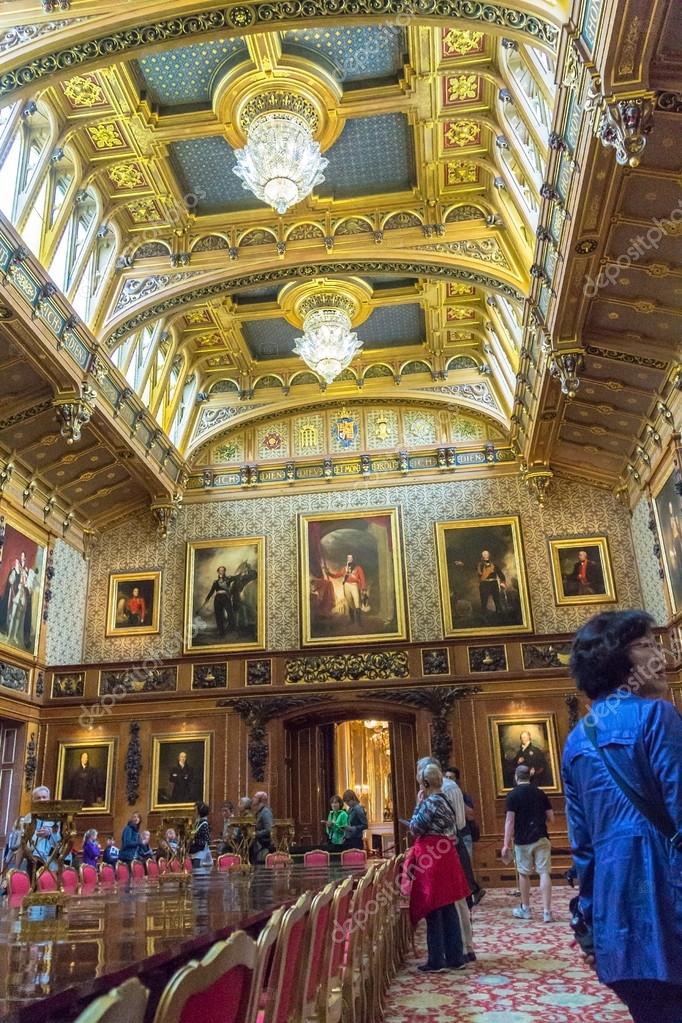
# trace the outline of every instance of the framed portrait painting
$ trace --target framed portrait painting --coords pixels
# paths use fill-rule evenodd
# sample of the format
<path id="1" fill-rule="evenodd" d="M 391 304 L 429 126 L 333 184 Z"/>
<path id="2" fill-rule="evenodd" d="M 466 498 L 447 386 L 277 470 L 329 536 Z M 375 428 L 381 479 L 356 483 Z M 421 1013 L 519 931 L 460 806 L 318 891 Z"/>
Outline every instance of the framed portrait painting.
<path id="1" fill-rule="evenodd" d="M 616 601 L 616 596 L 607 540 L 606 536 L 594 536 L 575 539 L 550 539 L 549 545 L 556 605 L 570 605 L 607 603 Z"/>
<path id="2" fill-rule="evenodd" d="M 30 657 L 37 656 L 39 643 L 47 549 L 46 537 L 21 519 L 13 517 L 11 513 L 5 512 L 0 514 L 0 600 L 0 650 Z"/>
<path id="3" fill-rule="evenodd" d="M 299 543 L 302 646 L 316 646 L 407 639 L 407 618 L 398 509 L 373 509 L 343 513 L 306 514 L 299 517 Z"/>
<path id="4" fill-rule="evenodd" d="M 187 549 L 184 632 L 184 652 L 214 652 L 262 649 L 265 644 L 265 538 L 252 537 L 188 542 Z"/>
<path id="5" fill-rule="evenodd" d="M 81 812 L 96 813 L 111 813 L 112 782 L 115 758 L 115 739 L 93 740 L 81 742 L 60 742 L 58 749 L 57 780 L 54 798 L 81 800 L 83 804 Z"/>
<path id="6" fill-rule="evenodd" d="M 497 796 L 503 796 L 514 787 L 514 775 L 517 767 L 524 764 L 530 768 L 532 782 L 549 793 L 561 793 L 561 786 L 556 723 L 553 714 L 541 715 L 493 717 L 489 718 L 494 773 Z"/>
<path id="7" fill-rule="evenodd" d="M 110 574 L 105 635 L 109 637 L 151 634 L 159 633 L 161 585 L 161 571 L 141 571 L 139 572 L 115 573 Z"/>
<path id="8" fill-rule="evenodd" d="M 654 512 L 659 535 L 665 579 L 673 615 L 682 610 L 682 494 L 675 487 L 679 485 L 680 475 L 673 470 L 653 498 Z"/>
<path id="9" fill-rule="evenodd" d="M 169 809 L 190 809 L 199 801 L 209 802 L 210 733 L 190 733 L 159 736 L 152 736 L 151 811 L 161 811 Z"/>
<path id="10" fill-rule="evenodd" d="M 487 636 L 531 631 L 532 626 L 519 520 L 513 517 L 455 521 L 436 523 L 436 533 L 441 600 L 445 636 Z"/>

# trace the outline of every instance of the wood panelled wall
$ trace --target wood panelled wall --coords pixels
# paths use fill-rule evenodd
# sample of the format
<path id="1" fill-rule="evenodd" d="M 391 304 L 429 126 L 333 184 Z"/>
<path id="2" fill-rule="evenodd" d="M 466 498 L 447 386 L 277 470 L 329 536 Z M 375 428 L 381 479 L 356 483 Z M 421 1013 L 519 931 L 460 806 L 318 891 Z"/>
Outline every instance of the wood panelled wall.
<path id="1" fill-rule="evenodd" d="M 73 710 L 65 707 L 44 708 L 39 773 L 40 779 L 54 790 L 59 742 L 111 738 L 117 741 L 112 814 L 85 815 L 79 819 L 80 828 L 97 827 L 101 835 L 118 835 L 133 809 L 139 809 L 152 832 L 161 825 L 162 813 L 150 813 L 152 736 L 183 732 L 210 732 L 212 737 L 211 804 L 214 835 L 221 829 L 221 801 L 263 788 L 269 791 L 276 816 L 295 816 L 298 840 L 309 841 L 321 838 L 318 823 L 333 787 L 333 780 L 325 775 L 322 752 L 316 744 L 311 711 L 306 726 L 292 727 L 301 716 L 299 709 L 268 722 L 269 757 L 264 783 L 252 779 L 248 761 L 248 727 L 236 712 L 216 705 L 216 698 L 197 696 L 190 700 L 173 700 L 172 714 L 164 698 L 128 699 L 113 707 L 107 719 L 89 729 L 81 727 Z M 461 768 L 463 788 L 471 794 L 479 811 L 482 838 L 477 847 L 477 868 L 483 884 L 508 883 L 514 876 L 498 859 L 504 822 L 504 798 L 496 795 L 489 717 L 514 714 L 520 717 L 554 714 L 562 747 L 569 730 L 569 711 L 564 697 L 573 690 L 569 679 L 530 680 L 519 678 L 482 684 L 481 691 L 458 699 L 448 719 L 453 743 L 452 760 Z M 415 745 L 399 741 L 394 752 L 396 779 L 409 802 L 416 757 L 430 753 L 430 713 L 426 710 L 375 702 L 358 687 L 353 691 L 329 693 L 319 712 L 326 720 L 383 716 L 414 724 Z M 143 764 L 139 798 L 131 808 L 126 797 L 125 759 L 131 721 L 139 722 Z M 556 815 L 554 846 L 557 853 L 568 852 L 563 796 L 550 796 Z M 409 805 L 395 806 L 400 817 L 409 812 Z M 679 706 L 682 702 L 679 684 L 675 689 Z M 569 863 L 564 854 L 556 863 Z"/>

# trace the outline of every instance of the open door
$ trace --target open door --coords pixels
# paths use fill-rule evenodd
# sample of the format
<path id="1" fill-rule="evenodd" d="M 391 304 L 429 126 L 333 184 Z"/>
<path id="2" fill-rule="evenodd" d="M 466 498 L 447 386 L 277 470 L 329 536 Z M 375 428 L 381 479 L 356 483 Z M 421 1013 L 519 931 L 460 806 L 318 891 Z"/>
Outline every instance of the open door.
<path id="1" fill-rule="evenodd" d="M 301 845 L 318 846 L 325 838 L 321 821 L 327 817 L 332 789 L 334 754 L 334 725 L 310 723 L 291 728 L 288 745 L 290 761 L 287 776 L 290 780 L 289 804 L 295 825 L 296 842 Z"/>
<path id="2" fill-rule="evenodd" d="M 400 852 L 407 848 L 409 833 L 406 827 L 399 823 L 400 819 L 410 820 L 415 806 L 417 786 L 416 781 L 416 729 L 414 721 L 392 721 L 390 725 L 390 741 L 393 789 L 393 816 L 395 828 L 395 844 L 396 852 Z"/>

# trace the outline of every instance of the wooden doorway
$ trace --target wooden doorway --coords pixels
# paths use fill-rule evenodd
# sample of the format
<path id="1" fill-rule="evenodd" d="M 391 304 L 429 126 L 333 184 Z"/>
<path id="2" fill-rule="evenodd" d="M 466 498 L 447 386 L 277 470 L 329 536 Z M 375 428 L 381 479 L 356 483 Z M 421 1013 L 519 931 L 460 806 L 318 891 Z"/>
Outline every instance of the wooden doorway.
<path id="1" fill-rule="evenodd" d="M 388 828 L 383 820 L 371 822 L 377 826 L 373 829 L 384 848 L 400 851 L 407 846 L 407 830 L 397 822 L 411 816 L 415 801 L 416 726 L 415 715 L 403 712 L 392 713 L 381 707 L 380 718 L 376 708 L 364 708 L 361 704 L 350 708 L 335 707 L 333 711 L 321 712 L 285 723 L 285 801 L 288 814 L 295 820 L 297 844 L 314 846 L 324 842 L 323 820 L 328 816 L 330 796 L 336 791 L 341 793 L 354 780 L 348 772 L 342 777 L 337 777 L 344 759 L 338 746 L 345 729 L 338 727 L 358 723 L 369 733 L 376 732 L 365 725 L 387 722 L 390 767 L 389 796 L 391 820 Z M 363 802 L 371 803 L 365 792 L 357 792 Z"/>
<path id="2" fill-rule="evenodd" d="M 22 774 L 23 732 L 25 725 L 21 722 L 0 718 L 0 850 L 4 849 L 9 831 L 13 828 L 14 822 L 18 814 L 21 795 L 20 787 Z"/>

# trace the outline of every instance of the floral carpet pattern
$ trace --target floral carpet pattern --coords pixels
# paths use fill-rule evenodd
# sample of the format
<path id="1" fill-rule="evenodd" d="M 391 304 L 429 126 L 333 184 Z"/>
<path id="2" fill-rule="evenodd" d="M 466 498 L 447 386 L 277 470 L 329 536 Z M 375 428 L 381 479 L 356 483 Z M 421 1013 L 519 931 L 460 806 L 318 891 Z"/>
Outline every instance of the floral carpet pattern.
<path id="1" fill-rule="evenodd" d="M 417 933 L 417 958 L 409 957 L 405 966 L 392 983 L 386 999 L 384 1018 L 388 1023 L 632 1023 L 630 1015 L 609 989 L 600 984 L 591 970 L 583 965 L 580 954 L 572 945 L 568 907 L 572 889 L 556 888 L 553 895 L 554 923 L 543 924 L 538 890 L 533 891 L 534 916 L 530 922 L 511 917 L 511 910 L 520 903 L 509 890 L 490 890 L 474 911 L 474 938 L 477 960 L 462 971 L 423 975 L 416 968 L 426 959 L 425 928 L 421 923 Z"/>

